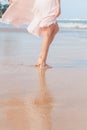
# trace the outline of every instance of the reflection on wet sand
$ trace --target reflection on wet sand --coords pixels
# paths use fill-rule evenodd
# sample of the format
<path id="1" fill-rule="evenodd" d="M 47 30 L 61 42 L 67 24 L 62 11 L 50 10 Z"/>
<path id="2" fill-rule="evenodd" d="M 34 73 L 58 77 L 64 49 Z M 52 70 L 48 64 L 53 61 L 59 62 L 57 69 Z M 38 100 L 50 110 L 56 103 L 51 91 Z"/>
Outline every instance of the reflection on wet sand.
<path id="1" fill-rule="evenodd" d="M 38 69 L 39 83 L 40 81 L 39 86 L 39 91 L 36 97 L 32 99 L 28 97 L 25 97 L 22 99 L 18 97 L 14 97 L 13 99 L 12 96 L 8 102 L 7 100 L 5 104 L 8 108 L 5 112 L 6 118 L 6 122 L 9 129 L 10 130 L 50 130 L 52 129 L 51 114 L 52 110 L 52 106 L 53 100 L 51 94 L 48 89 L 48 87 L 46 83 L 45 74 L 46 71 L 42 69 Z"/>

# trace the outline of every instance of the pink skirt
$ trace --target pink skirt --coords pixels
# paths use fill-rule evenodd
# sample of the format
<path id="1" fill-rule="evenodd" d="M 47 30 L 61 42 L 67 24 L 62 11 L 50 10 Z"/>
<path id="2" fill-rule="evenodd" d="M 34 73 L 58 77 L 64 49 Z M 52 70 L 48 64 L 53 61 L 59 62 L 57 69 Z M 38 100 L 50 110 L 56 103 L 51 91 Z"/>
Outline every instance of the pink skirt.
<path id="1" fill-rule="evenodd" d="M 27 30 L 32 34 L 37 36 L 41 36 L 42 34 L 42 28 L 45 27 L 46 27 L 52 24 L 57 22 L 55 17 L 56 11 L 57 11 L 59 7 L 56 2 L 56 0 L 15 0 L 9 7 L 2 17 L 2 22 L 7 23 L 13 24 L 14 25 L 18 27 L 19 26 L 24 25 L 28 25 Z"/>

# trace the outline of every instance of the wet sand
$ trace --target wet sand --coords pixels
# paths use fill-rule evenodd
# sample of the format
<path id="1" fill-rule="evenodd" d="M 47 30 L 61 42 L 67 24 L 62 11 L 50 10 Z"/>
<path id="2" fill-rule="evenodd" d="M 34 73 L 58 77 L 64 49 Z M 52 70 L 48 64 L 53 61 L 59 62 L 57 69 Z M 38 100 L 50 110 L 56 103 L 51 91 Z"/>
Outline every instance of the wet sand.
<path id="1" fill-rule="evenodd" d="M 87 44 L 87 40 L 86 36 L 87 32 L 84 30 L 69 30 L 65 31 L 60 29 L 60 32 L 56 37 L 53 44 L 51 46 L 48 58 L 48 64 L 54 67 L 45 71 L 46 70 L 42 70 L 29 66 L 35 64 L 38 55 L 40 51 L 41 39 L 36 38 L 22 30 L 21 32 L 17 30 L 8 29 L 10 31 L 0 30 L 0 37 L 0 130 L 86 130 L 87 128 Z"/>

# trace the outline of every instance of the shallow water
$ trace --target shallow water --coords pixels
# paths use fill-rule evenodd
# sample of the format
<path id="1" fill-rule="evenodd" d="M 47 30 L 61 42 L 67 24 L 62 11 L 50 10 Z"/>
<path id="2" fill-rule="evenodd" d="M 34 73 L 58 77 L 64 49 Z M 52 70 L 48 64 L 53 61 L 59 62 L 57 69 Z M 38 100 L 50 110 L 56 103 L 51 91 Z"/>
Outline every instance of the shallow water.
<path id="1" fill-rule="evenodd" d="M 59 34 L 56 37 L 50 49 L 48 60 L 48 63 L 54 68 L 46 70 L 42 70 L 29 66 L 36 63 L 38 54 L 40 50 L 40 45 L 41 39 L 39 39 L 30 35 L 25 32 L 16 32 L 12 31 L 7 32 L 1 31 L 0 34 L 0 129 L 3 130 L 30 130 L 28 129 L 35 130 L 80 130 L 87 129 L 87 71 L 87 40 L 85 31 L 69 30 L 61 30 Z"/>
<path id="2" fill-rule="evenodd" d="M 59 68 L 72 67 L 81 67 L 79 68 L 87 67 L 87 55 L 86 57 L 87 49 L 87 30 L 69 29 L 60 29 L 60 33 L 56 35 L 56 37 L 53 43 L 50 48 L 48 59 L 48 63 L 55 67 Z M 24 30 L 22 29 L 5 29 L 8 31 L 2 30 L 0 33 L 0 63 L 7 64 L 22 64 L 26 65 L 33 64 L 36 62 L 38 55 L 40 51 L 41 41 L 41 37 L 40 39 L 31 35 Z"/>

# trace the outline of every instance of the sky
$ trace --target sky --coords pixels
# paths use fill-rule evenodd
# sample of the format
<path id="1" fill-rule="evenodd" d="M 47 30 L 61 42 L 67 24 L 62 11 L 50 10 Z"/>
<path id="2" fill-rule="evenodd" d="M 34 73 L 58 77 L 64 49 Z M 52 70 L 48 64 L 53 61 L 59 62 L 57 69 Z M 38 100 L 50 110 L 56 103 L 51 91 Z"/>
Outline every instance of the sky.
<path id="1" fill-rule="evenodd" d="M 76 18 L 87 18 L 87 0 L 60 0 L 61 2 L 61 13 L 60 18 L 71 18 L 69 19 Z M 0 0 L 0 2 L 4 3 L 5 1 L 5 3 L 9 0 Z"/>
<path id="2" fill-rule="evenodd" d="M 61 2 L 61 14 L 60 18 L 87 18 L 87 0 L 60 0 Z"/>
<path id="3" fill-rule="evenodd" d="M 8 2 L 8 0 L 0 0 L 0 3 L 5 4 L 9 3 Z"/>

